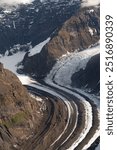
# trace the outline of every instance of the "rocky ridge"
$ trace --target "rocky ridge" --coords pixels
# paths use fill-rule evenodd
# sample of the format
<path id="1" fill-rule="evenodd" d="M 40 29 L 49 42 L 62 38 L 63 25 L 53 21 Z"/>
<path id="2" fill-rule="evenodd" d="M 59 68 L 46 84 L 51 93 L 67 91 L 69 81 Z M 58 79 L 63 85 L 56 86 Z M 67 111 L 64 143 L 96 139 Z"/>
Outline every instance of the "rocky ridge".
<path id="1" fill-rule="evenodd" d="M 12 150 L 16 147 L 20 146 L 26 139 L 34 134 L 39 127 L 43 118 L 43 112 L 40 112 L 41 104 L 41 103 L 30 97 L 26 89 L 27 88 L 24 88 L 18 78 L 11 72 L 3 68 L 3 66 L 0 62 L 0 149 L 5 150 Z"/>
<path id="2" fill-rule="evenodd" d="M 79 52 L 96 44 L 95 43 L 99 41 L 100 35 L 100 18 L 99 20 L 100 15 L 100 11 L 99 7 L 91 7 L 87 8 L 81 8 L 77 13 L 64 23 L 62 27 L 55 33 L 53 37 L 47 45 L 45 45 L 41 52 L 33 56 L 29 57 L 27 52 L 23 61 L 23 65 L 24 67 L 23 72 L 34 75 L 37 79 L 41 79 L 46 76 L 47 72 L 48 73 L 55 63 L 57 59 L 58 59 L 63 55 L 69 52 L 73 52 L 75 51 Z"/>

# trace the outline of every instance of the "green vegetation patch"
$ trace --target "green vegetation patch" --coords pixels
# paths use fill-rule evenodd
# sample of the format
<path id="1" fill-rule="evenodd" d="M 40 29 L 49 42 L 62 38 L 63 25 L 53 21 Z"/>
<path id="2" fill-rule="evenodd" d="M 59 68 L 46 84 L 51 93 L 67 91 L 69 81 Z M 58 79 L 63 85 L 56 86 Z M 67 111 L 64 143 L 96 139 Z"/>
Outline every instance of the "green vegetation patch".
<path id="1" fill-rule="evenodd" d="M 20 125 L 25 122 L 27 117 L 28 117 L 29 113 L 25 112 L 20 112 L 18 113 L 17 113 L 10 118 L 9 120 L 3 121 L 0 123 L 0 125 L 6 125 L 8 128 Z"/>
<path id="2" fill-rule="evenodd" d="M 24 112 L 22 112 L 15 114 L 11 119 L 11 121 L 13 125 L 17 125 L 25 121 L 25 120 L 27 116 L 28 115 Z"/>

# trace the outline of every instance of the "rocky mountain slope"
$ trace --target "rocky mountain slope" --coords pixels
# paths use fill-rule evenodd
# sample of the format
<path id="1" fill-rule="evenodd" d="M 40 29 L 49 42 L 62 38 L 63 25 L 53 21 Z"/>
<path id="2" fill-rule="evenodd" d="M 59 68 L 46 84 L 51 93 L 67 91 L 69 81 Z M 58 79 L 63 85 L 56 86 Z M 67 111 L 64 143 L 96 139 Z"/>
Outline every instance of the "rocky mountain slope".
<path id="1" fill-rule="evenodd" d="M 16 147 L 21 146 L 22 142 L 24 142 L 28 137 L 33 135 L 39 127 L 41 123 L 43 114 L 41 111 L 39 115 L 39 113 L 41 105 L 41 103 L 30 97 L 26 89 L 24 88 L 19 80 L 14 74 L 7 70 L 3 68 L 3 66 L 0 62 L 0 150 L 12 150 Z"/>
<path id="2" fill-rule="evenodd" d="M 88 8 L 82 8 L 74 15 L 68 20 L 64 23 L 62 27 L 57 31 L 49 42 L 49 43 L 44 46 L 41 52 L 33 56 L 29 56 L 29 55 L 27 52 L 23 61 L 23 65 L 24 67 L 23 72 L 34 75 L 39 79 L 44 77 L 50 70 L 55 63 L 57 59 L 61 57 L 62 55 L 76 51 L 78 52 L 83 50 L 94 45 L 95 43 L 99 41 L 100 35 L 100 18 L 99 20 L 100 15 L 100 11 L 99 7 L 90 7 Z"/>

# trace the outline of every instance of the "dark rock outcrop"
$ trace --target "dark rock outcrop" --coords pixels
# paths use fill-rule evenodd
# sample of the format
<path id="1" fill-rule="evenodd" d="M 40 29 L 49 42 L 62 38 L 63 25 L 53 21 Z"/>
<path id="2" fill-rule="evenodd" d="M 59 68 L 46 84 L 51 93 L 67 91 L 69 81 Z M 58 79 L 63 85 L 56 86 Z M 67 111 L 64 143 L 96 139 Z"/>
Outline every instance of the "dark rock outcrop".
<path id="1" fill-rule="evenodd" d="M 77 71 L 74 75 L 73 73 L 72 80 L 72 85 L 79 88 L 84 88 L 85 86 L 85 90 L 88 89 L 90 89 L 90 93 L 99 93 L 100 89 L 100 54 L 96 54 L 98 55 L 93 56 L 89 61 L 87 64 L 86 68 L 83 70 L 82 68 L 78 73 Z"/>
<path id="2" fill-rule="evenodd" d="M 3 71 L 3 65 L 0 61 L 0 73 L 4 72 Z"/>

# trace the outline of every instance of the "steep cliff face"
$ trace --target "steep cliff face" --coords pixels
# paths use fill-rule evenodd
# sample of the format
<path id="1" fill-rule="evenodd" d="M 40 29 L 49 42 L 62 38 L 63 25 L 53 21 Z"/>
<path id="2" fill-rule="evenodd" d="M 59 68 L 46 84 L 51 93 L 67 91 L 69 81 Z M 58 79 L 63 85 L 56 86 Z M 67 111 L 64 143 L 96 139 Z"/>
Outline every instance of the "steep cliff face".
<path id="1" fill-rule="evenodd" d="M 24 141 L 30 136 L 32 135 L 32 134 L 39 125 L 42 118 L 42 115 L 37 113 L 40 109 L 40 103 L 30 97 L 27 91 L 22 85 L 19 80 L 14 74 L 9 71 L 4 69 L 2 64 L 0 62 L 0 149 L 5 150 L 9 150 L 13 149 L 13 145 L 21 144 Z"/>
<path id="2" fill-rule="evenodd" d="M 100 12 L 99 7 L 91 7 L 89 8 L 83 8 L 78 11 L 78 13 L 65 22 L 61 28 L 55 33 L 53 37 L 48 44 L 44 47 L 40 53 L 35 55 L 31 57 L 28 56 L 28 53 L 27 55 L 24 59 L 23 63 L 24 67 L 24 69 L 23 71 L 30 74 L 34 74 L 37 78 L 41 78 L 45 76 L 46 74 L 55 63 L 57 59 L 61 57 L 62 55 L 68 53 L 66 52 L 71 52 L 78 51 L 78 52 L 87 48 L 94 45 L 99 40 L 100 36 L 100 21 L 99 16 L 100 18 Z"/>

